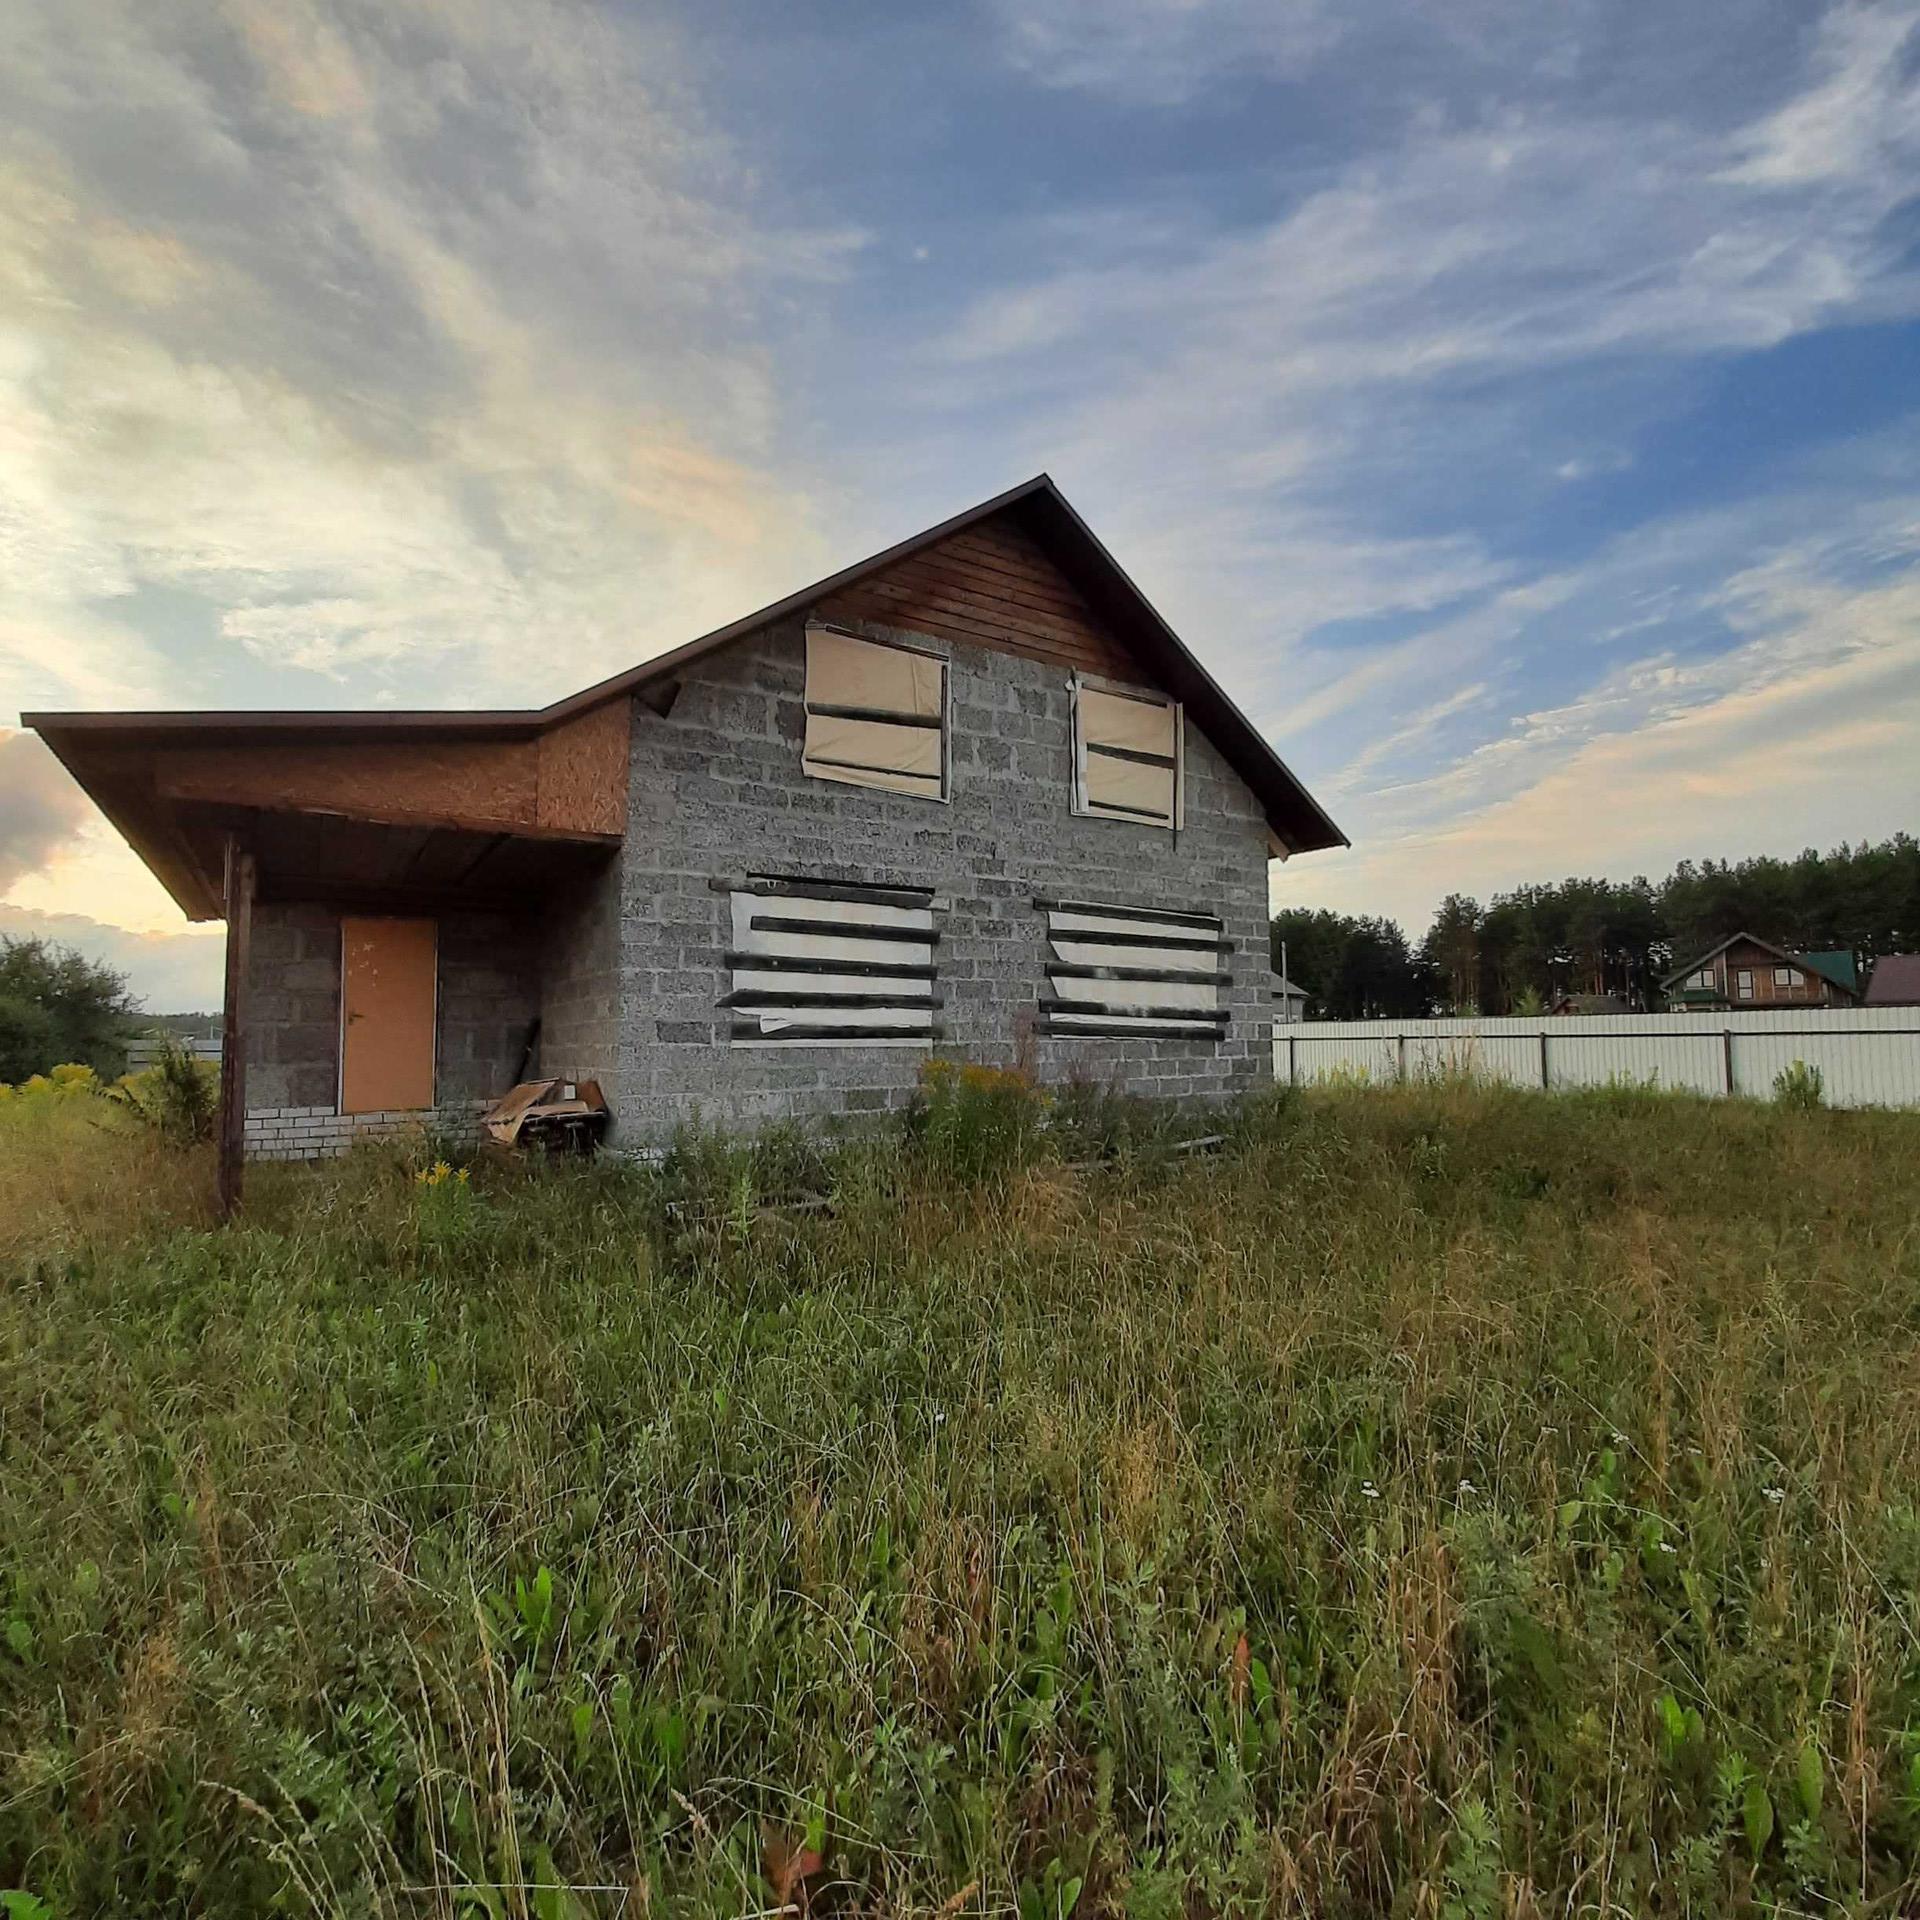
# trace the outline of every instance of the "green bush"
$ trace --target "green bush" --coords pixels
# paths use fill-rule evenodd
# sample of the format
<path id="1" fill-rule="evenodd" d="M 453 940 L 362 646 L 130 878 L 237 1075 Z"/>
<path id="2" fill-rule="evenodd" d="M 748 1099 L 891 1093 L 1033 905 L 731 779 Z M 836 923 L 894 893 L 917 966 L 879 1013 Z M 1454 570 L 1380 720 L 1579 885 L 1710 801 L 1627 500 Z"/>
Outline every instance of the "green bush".
<path id="1" fill-rule="evenodd" d="M 1820 1109 L 1824 1103 L 1824 1076 L 1819 1068 L 1797 1059 L 1776 1076 L 1773 1085 L 1773 1097 L 1776 1104 L 1793 1111 L 1812 1111 Z"/>
<path id="2" fill-rule="evenodd" d="M 916 1096 L 906 1113 L 906 1134 L 924 1164 L 966 1184 L 1000 1179 L 1034 1156 L 1049 1100 L 1023 1071 L 936 1059 L 923 1066 Z"/>
<path id="3" fill-rule="evenodd" d="M 123 1076 L 112 1091 L 171 1143 L 184 1145 L 212 1138 L 216 1127 L 219 1100 L 219 1067 L 197 1059 L 174 1040 L 162 1040 L 152 1065 L 139 1073 Z"/>

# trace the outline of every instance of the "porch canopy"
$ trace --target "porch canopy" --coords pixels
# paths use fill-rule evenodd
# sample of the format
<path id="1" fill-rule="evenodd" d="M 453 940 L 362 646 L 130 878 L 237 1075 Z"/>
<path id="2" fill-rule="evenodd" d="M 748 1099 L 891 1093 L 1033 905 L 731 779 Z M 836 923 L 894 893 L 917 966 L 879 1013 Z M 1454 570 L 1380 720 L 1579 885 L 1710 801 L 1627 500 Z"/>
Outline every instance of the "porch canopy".
<path id="1" fill-rule="evenodd" d="M 317 900 L 372 911 L 431 912 L 453 908 L 522 908 L 606 858 L 619 843 L 626 810 L 627 708 L 613 701 L 561 726 L 545 728 L 530 714 L 65 713 L 24 715 L 194 921 L 224 916 L 226 851 L 230 839 L 251 856 L 257 900 Z"/>
<path id="2" fill-rule="evenodd" d="M 532 714 L 61 713 L 23 715 L 150 867 L 190 919 L 228 921 L 218 1168 L 220 1211 L 229 1216 L 240 1198 L 246 1087 L 248 950 L 254 902 L 306 901 L 372 914 L 438 916 L 458 908 L 527 912 L 557 887 L 606 862 L 620 842 L 626 814 L 629 707 L 615 699 L 557 723 Z"/>

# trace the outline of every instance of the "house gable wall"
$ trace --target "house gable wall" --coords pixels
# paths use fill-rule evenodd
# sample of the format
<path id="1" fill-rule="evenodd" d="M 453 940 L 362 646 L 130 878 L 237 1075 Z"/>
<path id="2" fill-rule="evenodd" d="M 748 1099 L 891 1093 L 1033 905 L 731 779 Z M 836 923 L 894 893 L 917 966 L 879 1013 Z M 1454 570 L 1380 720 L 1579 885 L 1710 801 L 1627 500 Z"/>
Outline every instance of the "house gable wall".
<path id="1" fill-rule="evenodd" d="M 1715 981 L 1714 989 L 1731 1007 L 1824 1006 L 1846 999 L 1822 976 L 1796 962 L 1784 962 L 1779 955 L 1750 941 L 1735 941 L 1708 964 Z M 1754 991 L 1750 1000 L 1739 996 L 1737 975 L 1743 970 L 1752 972 Z M 1787 985 L 1775 985 L 1774 968 L 1791 964 L 1792 979 Z M 1676 996 L 1690 987 L 1699 968 L 1689 972 L 1674 986 Z"/>
<path id="2" fill-rule="evenodd" d="M 821 601 L 818 617 L 838 623 L 872 622 L 884 628 L 911 631 L 922 638 L 1005 652 L 1066 671 L 1078 670 L 1142 684 L 1147 676 L 1036 540 L 1010 518 L 982 522 Z"/>
<path id="3" fill-rule="evenodd" d="M 1221 1096 L 1259 1084 L 1272 1072 L 1266 820 L 1251 790 L 1189 722 L 1186 732 L 1186 823 L 1180 833 L 1072 814 L 1069 661 L 937 632 L 858 619 L 841 603 L 837 617 L 870 637 L 936 644 L 952 661 L 951 799 L 944 803 L 812 779 L 801 771 L 806 620 L 782 621 L 695 666 L 666 716 L 635 704 L 628 837 L 618 862 L 620 1034 L 614 1071 L 605 1077 L 622 1141 L 656 1139 L 697 1110 L 711 1123 L 740 1127 L 792 1114 L 867 1110 L 900 1103 L 911 1093 L 927 1049 L 865 1046 L 738 1047 L 728 1043 L 729 900 L 710 883 L 749 872 L 933 889 L 950 903 L 938 957 L 945 1053 L 1004 1066 L 1027 1060 L 1045 1082 L 1081 1076 L 1156 1096 Z M 1032 1028 L 1046 987 L 1045 919 L 1035 895 L 1219 914 L 1232 942 L 1226 1040 L 1035 1038 Z M 585 1074 L 591 1064 L 542 1049 L 550 1071 Z"/>

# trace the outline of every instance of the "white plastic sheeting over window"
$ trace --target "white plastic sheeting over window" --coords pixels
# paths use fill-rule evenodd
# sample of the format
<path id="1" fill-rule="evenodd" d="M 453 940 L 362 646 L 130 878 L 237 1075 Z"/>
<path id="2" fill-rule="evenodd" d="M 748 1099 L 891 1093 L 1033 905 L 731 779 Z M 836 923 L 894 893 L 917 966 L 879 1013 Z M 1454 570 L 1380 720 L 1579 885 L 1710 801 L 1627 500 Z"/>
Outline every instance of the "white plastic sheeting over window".
<path id="1" fill-rule="evenodd" d="M 803 771 L 815 777 L 937 799 L 946 798 L 947 662 L 933 653 L 865 640 L 830 628 L 810 627 L 807 632 L 806 713 Z"/>
<path id="2" fill-rule="evenodd" d="M 734 1044 L 923 1044 L 938 1036 L 937 950 L 940 938 L 934 896 L 928 891 L 766 878 L 731 891 L 730 990 L 720 1004 L 734 1012 Z"/>
<path id="3" fill-rule="evenodd" d="M 1078 674 L 1073 684 L 1074 812 L 1173 828 L 1183 823 L 1182 713 L 1178 705 L 1161 695 Z"/>
<path id="4" fill-rule="evenodd" d="M 1055 1034 L 1193 1036 L 1214 1041 L 1224 1035 L 1228 1017 L 1220 997 L 1231 947 L 1218 916 L 1043 899 L 1039 904 L 1046 914 L 1049 994 L 1042 1002 L 1045 1031 Z"/>

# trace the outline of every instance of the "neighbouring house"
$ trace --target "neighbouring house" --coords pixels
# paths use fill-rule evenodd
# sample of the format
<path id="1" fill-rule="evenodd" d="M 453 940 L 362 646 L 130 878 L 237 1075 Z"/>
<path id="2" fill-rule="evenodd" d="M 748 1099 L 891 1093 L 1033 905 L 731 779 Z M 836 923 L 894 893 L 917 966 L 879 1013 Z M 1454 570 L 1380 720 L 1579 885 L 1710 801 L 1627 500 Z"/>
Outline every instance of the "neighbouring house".
<path id="1" fill-rule="evenodd" d="M 1665 977 L 1659 984 L 1671 1010 L 1778 1010 L 1857 1005 L 1861 999 L 1855 959 L 1850 952 L 1791 953 L 1742 931 Z"/>
<path id="2" fill-rule="evenodd" d="M 1622 1015 L 1632 1011 L 1629 1001 L 1621 995 L 1589 992 L 1561 992 L 1547 1009 L 1550 1015 L 1561 1017 Z"/>
<path id="3" fill-rule="evenodd" d="M 1271 1075 L 1268 860 L 1345 843 L 1342 835 L 1044 475 L 719 630 L 536 712 L 41 713 L 26 716 L 193 919 L 228 918 L 227 1073 L 244 1077 L 245 1148 L 255 1156 L 308 1157 L 429 1116 L 456 1127 L 530 1073 L 599 1082 L 622 1143 L 649 1144 L 692 1116 L 727 1126 L 901 1103 L 933 1048 L 1167 1096 L 1228 1096 Z"/>
<path id="4" fill-rule="evenodd" d="M 1895 1007 L 1920 1006 L 1920 954 L 1894 954 L 1881 956 L 1874 961 L 1864 995 L 1864 1004 L 1869 1007 Z"/>
<path id="5" fill-rule="evenodd" d="M 1304 1019 L 1308 996 L 1305 990 L 1292 982 L 1285 975 L 1276 973 L 1272 977 L 1272 989 L 1275 1021 L 1279 1024 L 1294 1024 Z"/>

